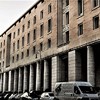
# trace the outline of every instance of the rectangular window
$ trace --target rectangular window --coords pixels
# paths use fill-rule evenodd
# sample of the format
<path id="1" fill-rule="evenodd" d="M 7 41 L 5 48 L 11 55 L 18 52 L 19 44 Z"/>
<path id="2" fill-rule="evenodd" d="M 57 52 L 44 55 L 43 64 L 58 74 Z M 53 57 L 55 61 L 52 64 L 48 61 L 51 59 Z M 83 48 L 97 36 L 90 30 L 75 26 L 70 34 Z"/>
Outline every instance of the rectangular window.
<path id="1" fill-rule="evenodd" d="M 2 47 L 2 41 L 1 43 L 1 49 Z"/>
<path id="2" fill-rule="evenodd" d="M 42 23 L 40 26 L 40 37 L 43 36 L 44 30 L 44 25 Z"/>
<path id="3" fill-rule="evenodd" d="M 15 52 L 15 43 L 13 43 L 13 52 Z"/>
<path id="4" fill-rule="evenodd" d="M 94 9 L 96 7 L 99 6 L 99 0 L 92 0 L 93 6 Z"/>
<path id="5" fill-rule="evenodd" d="M 83 0 L 78 0 L 78 13 L 79 17 L 81 15 L 83 15 Z"/>
<path id="6" fill-rule="evenodd" d="M 13 34 L 13 40 L 15 37 L 15 31 Z"/>
<path id="7" fill-rule="evenodd" d="M 36 23 L 36 17 L 35 15 L 33 21 L 35 25 Z"/>
<path id="8" fill-rule="evenodd" d="M 21 52 L 21 59 L 25 58 L 24 57 L 24 52 Z"/>
<path id="9" fill-rule="evenodd" d="M 33 46 L 33 54 L 37 53 L 36 52 L 36 46 Z"/>
<path id="10" fill-rule="evenodd" d="M 5 48 L 3 51 L 3 59 L 5 56 Z"/>
<path id="11" fill-rule="evenodd" d="M 24 47 L 24 37 L 22 37 L 22 47 Z"/>
<path id="12" fill-rule="evenodd" d="M 43 19 L 43 9 L 40 13 L 40 19 Z"/>
<path id="13" fill-rule="evenodd" d="M 36 29 L 34 29 L 33 32 L 33 41 L 36 40 Z"/>
<path id="14" fill-rule="evenodd" d="M 41 41 L 40 46 L 40 51 L 44 50 L 43 49 L 43 43 Z"/>
<path id="15" fill-rule="evenodd" d="M 27 36 L 27 44 L 31 43 L 30 42 L 30 33 L 28 33 Z"/>
<path id="16" fill-rule="evenodd" d="M 4 62 L 3 60 L 3 65 L 2 65 L 4 68 Z"/>
<path id="17" fill-rule="evenodd" d="M 48 39 L 48 48 L 51 48 L 51 39 Z"/>
<path id="18" fill-rule="evenodd" d="M 18 36 L 20 33 L 20 29 L 18 29 Z"/>
<path id="19" fill-rule="evenodd" d="M 52 10 L 51 5 L 50 3 L 48 6 L 48 13 L 51 13 Z"/>
<path id="20" fill-rule="evenodd" d="M 14 63 L 14 55 L 12 58 L 12 63 Z"/>
<path id="21" fill-rule="evenodd" d="M 22 32 L 26 31 L 25 30 L 25 25 L 23 25 L 22 28 Z"/>
<path id="22" fill-rule="evenodd" d="M 66 43 L 69 43 L 69 32 L 70 31 L 66 32 Z"/>
<path id="23" fill-rule="evenodd" d="M 4 47 L 5 45 L 5 39 L 4 41 Z"/>
<path id="24" fill-rule="evenodd" d="M 99 16 L 98 15 L 94 17 L 93 18 L 93 29 L 95 29 L 99 28 Z"/>
<path id="25" fill-rule="evenodd" d="M 30 19 L 28 22 L 28 28 L 30 28 Z"/>
<path id="26" fill-rule="evenodd" d="M 69 0 L 66 0 L 66 6 L 70 5 L 69 4 Z"/>
<path id="27" fill-rule="evenodd" d="M 0 51 L 0 61 L 2 58 L 2 51 Z"/>
<path id="28" fill-rule="evenodd" d="M 48 32 L 51 32 L 52 30 L 52 22 L 50 18 L 48 21 Z"/>
<path id="29" fill-rule="evenodd" d="M 17 49 L 19 49 L 19 39 L 17 42 Z"/>
<path id="30" fill-rule="evenodd" d="M 69 12 L 67 12 L 66 15 L 66 25 L 70 24 L 69 23 Z"/>
<path id="31" fill-rule="evenodd" d="M 81 24 L 78 24 L 78 35 L 82 35 L 83 33 L 83 23 L 79 23 Z"/>
<path id="32" fill-rule="evenodd" d="M 19 54 L 17 54 L 16 62 L 17 61 L 19 60 Z"/>
<path id="33" fill-rule="evenodd" d="M 29 54 L 29 49 L 27 49 L 27 55 L 26 55 L 28 58 Z"/>

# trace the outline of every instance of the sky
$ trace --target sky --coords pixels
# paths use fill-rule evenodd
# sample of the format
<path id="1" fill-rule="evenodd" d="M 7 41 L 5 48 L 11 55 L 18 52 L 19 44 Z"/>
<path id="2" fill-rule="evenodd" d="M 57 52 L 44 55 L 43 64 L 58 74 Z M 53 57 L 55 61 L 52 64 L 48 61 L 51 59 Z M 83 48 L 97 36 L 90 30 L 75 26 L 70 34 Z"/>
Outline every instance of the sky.
<path id="1" fill-rule="evenodd" d="M 0 35 L 8 28 L 19 18 L 33 5 L 35 5 L 33 4 L 39 0 L 0 0 Z"/>

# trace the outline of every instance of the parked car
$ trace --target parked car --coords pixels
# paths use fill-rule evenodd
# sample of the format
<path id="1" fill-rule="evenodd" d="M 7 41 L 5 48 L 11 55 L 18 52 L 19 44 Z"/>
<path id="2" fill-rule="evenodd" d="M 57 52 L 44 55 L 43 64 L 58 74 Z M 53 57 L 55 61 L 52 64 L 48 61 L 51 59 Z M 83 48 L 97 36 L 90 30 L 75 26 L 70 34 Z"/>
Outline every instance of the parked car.
<path id="1" fill-rule="evenodd" d="M 41 94 L 40 100 L 54 100 L 54 93 L 52 92 L 45 92 Z"/>
<path id="2" fill-rule="evenodd" d="M 21 99 L 21 95 L 24 93 L 20 92 L 15 96 L 15 100 L 20 100 Z"/>
<path id="3" fill-rule="evenodd" d="M 55 86 L 54 93 L 55 99 L 62 100 L 98 100 L 98 95 L 95 91 L 91 84 L 88 82 L 57 82 Z"/>

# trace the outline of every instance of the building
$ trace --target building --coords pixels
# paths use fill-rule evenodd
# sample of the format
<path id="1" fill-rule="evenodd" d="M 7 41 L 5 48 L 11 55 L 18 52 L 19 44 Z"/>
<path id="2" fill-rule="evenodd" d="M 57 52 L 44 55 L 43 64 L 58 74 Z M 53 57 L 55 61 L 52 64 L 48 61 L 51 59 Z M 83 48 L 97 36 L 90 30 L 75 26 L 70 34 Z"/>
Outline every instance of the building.
<path id="1" fill-rule="evenodd" d="M 99 61 L 100 55 L 100 18 L 99 20 L 100 14 L 100 0 L 40 0 L 35 4 L 27 11 L 16 21 L 1 35 L 0 44 L 0 91 L 11 91 L 40 90 L 44 90 L 48 89 L 52 91 L 54 90 L 54 86 L 56 82 L 67 81 L 88 81 L 94 86 L 100 86 L 100 75 L 99 77 L 100 67 Z"/>

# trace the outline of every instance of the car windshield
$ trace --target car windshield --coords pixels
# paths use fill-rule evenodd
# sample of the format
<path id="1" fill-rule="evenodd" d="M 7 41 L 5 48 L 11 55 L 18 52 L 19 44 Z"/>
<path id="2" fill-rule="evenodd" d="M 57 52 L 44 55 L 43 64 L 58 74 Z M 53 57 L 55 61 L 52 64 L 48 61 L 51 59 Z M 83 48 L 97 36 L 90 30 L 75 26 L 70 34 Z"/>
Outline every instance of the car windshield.
<path id="1" fill-rule="evenodd" d="M 54 94 L 53 93 L 49 93 L 50 96 L 54 96 Z"/>
<path id="2" fill-rule="evenodd" d="M 79 87 L 83 94 L 84 93 L 95 93 L 95 91 L 93 87 L 91 86 L 79 86 Z"/>

